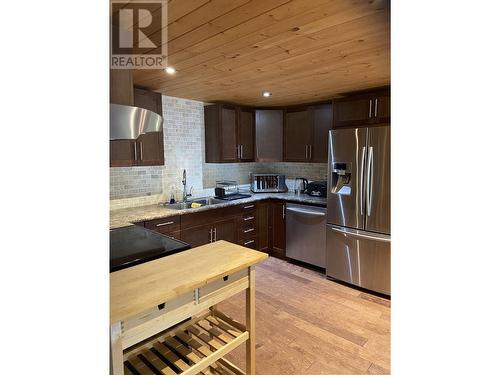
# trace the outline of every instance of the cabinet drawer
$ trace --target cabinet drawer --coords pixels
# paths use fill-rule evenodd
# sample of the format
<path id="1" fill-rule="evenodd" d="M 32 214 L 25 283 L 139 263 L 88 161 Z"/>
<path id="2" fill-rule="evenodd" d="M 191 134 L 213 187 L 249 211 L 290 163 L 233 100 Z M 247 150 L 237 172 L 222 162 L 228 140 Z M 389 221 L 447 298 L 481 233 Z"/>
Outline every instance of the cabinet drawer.
<path id="1" fill-rule="evenodd" d="M 256 211 L 250 211 L 252 212 L 244 213 L 239 219 L 238 224 L 240 228 L 251 226 L 255 227 L 256 225 Z"/>
<path id="2" fill-rule="evenodd" d="M 255 202 L 251 202 L 253 203 L 242 204 L 238 206 L 240 208 L 244 215 L 250 214 L 251 212 L 255 211 L 256 207 L 256 203 Z"/>
<path id="3" fill-rule="evenodd" d="M 163 234 L 171 234 L 180 231 L 180 216 L 171 216 L 173 217 L 168 217 L 160 219 L 157 219 L 145 222 L 145 227 L 147 228 Z"/>
<path id="4" fill-rule="evenodd" d="M 248 227 L 243 227 L 239 228 L 239 234 L 238 238 L 241 240 L 246 239 L 244 240 L 249 239 L 257 236 L 257 227 L 253 226 L 246 226 Z"/>
<path id="5" fill-rule="evenodd" d="M 239 240 L 241 241 L 238 243 L 242 246 L 247 247 L 252 249 L 256 249 L 257 247 L 257 238 L 255 237 L 252 238 Z"/>

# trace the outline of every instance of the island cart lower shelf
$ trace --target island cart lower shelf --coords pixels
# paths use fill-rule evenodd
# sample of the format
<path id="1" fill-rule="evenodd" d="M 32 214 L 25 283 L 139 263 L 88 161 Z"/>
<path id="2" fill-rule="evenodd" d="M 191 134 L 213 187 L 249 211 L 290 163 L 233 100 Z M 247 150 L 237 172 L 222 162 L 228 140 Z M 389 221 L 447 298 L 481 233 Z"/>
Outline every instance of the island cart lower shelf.
<path id="1" fill-rule="evenodd" d="M 246 373 L 222 357 L 249 339 L 249 333 L 242 324 L 235 321 L 216 310 L 212 313 L 206 313 L 176 327 L 172 330 L 158 335 L 124 352 L 124 366 L 125 374 L 134 375 L 164 374 L 169 375 L 181 374 L 185 375 L 198 374 L 244 374 Z"/>

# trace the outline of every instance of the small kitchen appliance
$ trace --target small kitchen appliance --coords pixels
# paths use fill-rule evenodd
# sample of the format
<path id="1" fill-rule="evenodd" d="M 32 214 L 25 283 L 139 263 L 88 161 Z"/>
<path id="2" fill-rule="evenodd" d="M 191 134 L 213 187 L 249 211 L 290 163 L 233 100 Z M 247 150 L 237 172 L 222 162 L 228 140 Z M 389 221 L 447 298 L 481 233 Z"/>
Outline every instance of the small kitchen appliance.
<path id="1" fill-rule="evenodd" d="M 295 177 L 294 187 L 295 185 L 294 193 L 297 194 L 301 194 L 305 192 L 307 188 L 308 184 L 308 180 L 306 178 L 298 177 L 296 179 Z M 298 180 L 300 182 L 297 184 Z"/>
<path id="2" fill-rule="evenodd" d="M 317 197 L 326 197 L 327 195 L 327 182 L 326 180 L 324 181 L 317 181 L 309 182 L 306 191 L 304 192 L 310 196 Z"/>
<path id="3" fill-rule="evenodd" d="M 251 191 L 255 193 L 272 192 L 287 192 L 288 190 L 285 180 L 286 179 L 285 175 L 275 174 L 252 174 L 251 183 Z"/>
<path id="4" fill-rule="evenodd" d="M 224 200 L 230 200 L 241 199 L 251 197 L 251 195 L 247 194 L 243 194 L 239 193 L 238 185 L 236 181 L 230 181 L 224 180 L 222 181 L 216 181 L 215 194 L 216 198 Z"/>

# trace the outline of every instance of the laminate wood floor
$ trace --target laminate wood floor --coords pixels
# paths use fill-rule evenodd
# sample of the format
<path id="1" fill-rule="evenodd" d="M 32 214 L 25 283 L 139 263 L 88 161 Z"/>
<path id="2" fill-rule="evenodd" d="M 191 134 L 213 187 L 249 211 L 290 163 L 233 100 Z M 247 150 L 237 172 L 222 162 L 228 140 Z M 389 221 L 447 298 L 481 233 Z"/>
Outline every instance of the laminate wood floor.
<path id="1" fill-rule="evenodd" d="M 288 374 L 319 375 L 342 374 L 364 374 L 381 375 L 390 373 L 390 301 L 357 290 L 328 280 L 320 273 L 275 258 L 271 258 L 256 267 L 256 328 L 257 338 L 256 361 L 257 375 Z M 245 293 L 241 293 L 217 305 L 219 310 L 244 323 L 245 301 Z M 227 359 L 244 369 L 245 346 L 243 345 L 228 355 Z"/>

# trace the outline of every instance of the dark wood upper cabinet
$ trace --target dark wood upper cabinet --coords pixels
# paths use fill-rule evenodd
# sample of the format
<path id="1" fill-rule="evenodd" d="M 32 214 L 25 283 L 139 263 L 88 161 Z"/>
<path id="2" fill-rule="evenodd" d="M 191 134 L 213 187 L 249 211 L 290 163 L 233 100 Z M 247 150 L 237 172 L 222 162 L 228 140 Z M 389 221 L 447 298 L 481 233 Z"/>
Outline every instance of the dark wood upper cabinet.
<path id="1" fill-rule="evenodd" d="M 375 118 L 377 121 L 377 123 L 390 123 L 390 97 L 388 93 L 386 94 L 382 94 L 376 97 L 375 101 L 376 99 L 375 106 L 376 104 L 375 113 Z"/>
<path id="2" fill-rule="evenodd" d="M 302 162 L 309 161 L 310 157 L 311 134 L 312 120 L 311 111 L 307 108 L 287 109 L 285 113 L 284 130 L 284 161 L 289 162 Z"/>
<path id="3" fill-rule="evenodd" d="M 134 146 L 137 150 L 136 165 L 145 166 L 160 165 L 164 165 L 164 162 L 163 132 L 154 132 L 140 135 Z"/>
<path id="4" fill-rule="evenodd" d="M 332 107 L 330 103 L 326 103 L 297 109 L 286 109 L 284 128 L 284 161 L 299 162 L 327 162 L 327 146 L 328 132 L 332 127 Z"/>
<path id="5" fill-rule="evenodd" d="M 343 98 L 337 99 L 333 101 L 333 116 L 335 128 L 342 127 L 367 126 L 384 123 L 390 123 L 390 96 L 388 88 L 373 91 L 351 94 Z"/>
<path id="6" fill-rule="evenodd" d="M 255 114 L 256 150 L 256 161 L 261 162 L 280 162 L 283 158 L 283 110 L 279 109 L 280 110 L 256 110 Z"/>
<path id="7" fill-rule="evenodd" d="M 236 162 L 238 158 L 237 145 L 237 129 L 236 108 L 222 106 L 221 111 L 220 131 L 220 135 L 221 141 L 220 140 L 221 152 L 221 161 L 230 162 Z"/>
<path id="8" fill-rule="evenodd" d="M 141 135 L 137 140 L 116 140 L 110 141 L 110 161 L 111 167 L 141 166 L 164 165 L 163 131 Z M 161 94 L 138 88 L 133 88 L 126 79 L 126 75 L 113 73 L 117 70 L 111 70 L 111 102 L 116 104 L 131 105 L 138 107 L 148 109 L 162 116 L 162 98 Z M 132 103 L 127 98 L 126 92 L 132 93 Z"/>
<path id="9" fill-rule="evenodd" d="M 110 161 L 111 167 L 126 167 L 134 165 L 134 152 L 136 152 L 136 146 L 134 141 L 130 140 L 111 140 L 110 143 Z"/>
<path id="10" fill-rule="evenodd" d="M 137 107 L 144 108 L 154 112 L 163 117 L 162 110 L 162 97 L 160 93 L 150 91 L 139 88 L 134 88 L 134 105 Z"/>
<path id="11" fill-rule="evenodd" d="M 370 118 L 371 104 L 371 100 L 367 98 L 361 98 L 363 99 L 344 100 L 334 101 L 335 124 L 339 127 L 344 126 L 349 126 L 361 124 L 368 122 Z"/>
<path id="12" fill-rule="evenodd" d="M 311 150 L 311 162 L 317 162 L 324 163 L 328 162 L 328 133 L 333 127 L 333 115 L 331 102 L 327 104 L 312 106 L 313 118 L 313 132 Z"/>
<path id="13" fill-rule="evenodd" d="M 133 74 L 132 70 L 120 69 L 110 69 L 110 103 L 117 104 L 134 106 Z"/>
<path id="14" fill-rule="evenodd" d="M 254 110 L 234 106 L 225 104 L 217 104 L 213 105 L 205 106 L 205 153 L 207 163 L 242 162 L 255 160 L 254 152 L 255 148 L 255 117 Z"/>
<path id="15" fill-rule="evenodd" d="M 252 109 L 240 108 L 238 112 L 239 123 L 238 130 L 238 135 L 239 157 L 240 161 L 255 161 L 255 111 Z"/>

